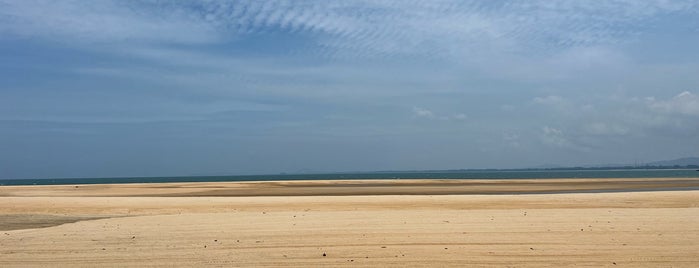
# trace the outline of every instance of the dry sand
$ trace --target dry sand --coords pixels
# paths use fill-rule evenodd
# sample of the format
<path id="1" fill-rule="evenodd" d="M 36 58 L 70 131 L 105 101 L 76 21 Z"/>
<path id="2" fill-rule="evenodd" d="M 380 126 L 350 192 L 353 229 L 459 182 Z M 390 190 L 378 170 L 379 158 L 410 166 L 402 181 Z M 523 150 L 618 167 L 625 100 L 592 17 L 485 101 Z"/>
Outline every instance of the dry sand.
<path id="1" fill-rule="evenodd" d="M 563 266 L 654 267 L 699 267 L 699 193 L 696 189 L 699 179 L 581 179 L 577 180 L 359 181 L 327 181 L 228 183 L 190 183 L 0 187 L 0 267 L 29 266 L 299 266 L 303 267 L 334 266 L 440 266 L 557 267 Z M 568 193 L 572 191 L 617 191 L 622 189 L 653 190 L 645 192 Z M 678 191 L 655 191 L 672 188 Z"/>

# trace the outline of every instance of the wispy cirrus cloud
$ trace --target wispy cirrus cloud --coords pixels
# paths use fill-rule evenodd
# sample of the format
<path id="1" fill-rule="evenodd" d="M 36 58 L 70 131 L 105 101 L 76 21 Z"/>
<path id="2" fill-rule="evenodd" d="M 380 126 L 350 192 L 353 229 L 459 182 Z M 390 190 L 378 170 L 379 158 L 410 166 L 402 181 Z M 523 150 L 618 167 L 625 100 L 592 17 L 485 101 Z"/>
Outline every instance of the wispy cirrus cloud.
<path id="1" fill-rule="evenodd" d="M 148 9 L 130 6 L 128 2 L 112 1 L 53 1 L 29 0 L 27 1 L 0 1 L 0 32 L 11 36 L 35 38 L 42 38 L 62 42 L 70 42 L 74 44 L 84 43 L 88 44 L 117 42 L 122 43 L 134 43 L 138 44 L 146 42 L 179 43 L 206 43 L 215 42 L 221 38 L 218 33 L 201 19 L 189 17 L 176 10 Z"/>
<path id="2" fill-rule="evenodd" d="M 348 59 L 404 56 L 463 60 L 474 50 L 488 50 L 516 52 L 520 51 L 544 53 L 550 49 L 611 44 L 631 39 L 652 27 L 653 17 L 680 14 L 696 14 L 698 4 L 693 1 L 676 2 L 658 1 L 513 1 L 499 2 L 467 1 L 258 1 L 157 2 L 143 1 L 34 1 L 1 1 L 0 15 L 3 19 L 2 32 L 22 36 L 35 36 L 84 42 L 115 42 L 215 43 L 261 33 L 276 32 L 307 35 L 313 38 L 307 49 L 319 50 L 318 55 Z"/>

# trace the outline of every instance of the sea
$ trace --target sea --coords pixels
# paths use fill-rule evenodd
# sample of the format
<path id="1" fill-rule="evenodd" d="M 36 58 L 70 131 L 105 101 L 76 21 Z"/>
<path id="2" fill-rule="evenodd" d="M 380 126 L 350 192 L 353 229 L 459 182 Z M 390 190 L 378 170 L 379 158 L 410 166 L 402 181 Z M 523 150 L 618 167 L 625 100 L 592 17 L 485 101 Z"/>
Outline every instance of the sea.
<path id="1" fill-rule="evenodd" d="M 69 178 L 15 179 L 0 179 L 0 185 L 54 185 L 142 183 L 187 182 L 230 182 L 253 181 L 282 181 L 305 180 L 345 180 L 400 179 L 528 179 L 579 178 L 699 178 L 699 171 L 692 169 L 629 169 L 591 170 L 587 169 L 571 170 L 477 170 L 443 171 L 390 172 L 333 173 L 323 174 L 291 174 L 257 175 L 209 176 L 174 176 L 152 177 L 124 177 L 102 178 Z"/>

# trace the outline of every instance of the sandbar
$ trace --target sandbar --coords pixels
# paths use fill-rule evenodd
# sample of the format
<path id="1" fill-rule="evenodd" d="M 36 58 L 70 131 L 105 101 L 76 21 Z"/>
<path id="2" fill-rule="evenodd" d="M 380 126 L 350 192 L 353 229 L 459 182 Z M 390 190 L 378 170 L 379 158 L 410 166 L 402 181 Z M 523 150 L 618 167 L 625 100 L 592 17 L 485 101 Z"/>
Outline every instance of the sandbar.
<path id="1" fill-rule="evenodd" d="M 317 267 L 355 266 L 362 267 L 559 267 L 564 266 L 611 267 L 698 267 L 699 261 L 699 179 L 637 179 L 447 180 L 376 180 L 184 183 L 32 186 L 0 186 L 0 267 L 48 266 L 52 267 L 201 266 L 273 267 L 278 266 Z"/>

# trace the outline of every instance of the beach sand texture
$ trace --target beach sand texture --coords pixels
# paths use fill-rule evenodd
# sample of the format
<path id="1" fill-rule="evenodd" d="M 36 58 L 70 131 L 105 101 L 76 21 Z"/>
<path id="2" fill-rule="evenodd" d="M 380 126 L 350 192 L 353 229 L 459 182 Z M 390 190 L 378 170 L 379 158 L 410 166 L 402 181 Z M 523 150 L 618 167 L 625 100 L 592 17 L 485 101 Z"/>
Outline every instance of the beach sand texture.
<path id="1" fill-rule="evenodd" d="M 681 189 L 697 187 L 699 179 L 568 179 L 564 180 L 436 180 L 253 182 L 237 183 L 185 183 L 45 186 L 0 186 L 0 267 L 31 266 L 95 267 L 132 266 L 293 266 L 306 267 L 366 266 L 553 267 L 567 266 L 620 267 L 699 267 L 699 191 Z M 581 193 L 565 193 L 577 190 L 622 190 L 680 189 L 673 191 Z"/>

